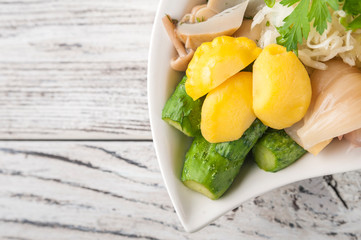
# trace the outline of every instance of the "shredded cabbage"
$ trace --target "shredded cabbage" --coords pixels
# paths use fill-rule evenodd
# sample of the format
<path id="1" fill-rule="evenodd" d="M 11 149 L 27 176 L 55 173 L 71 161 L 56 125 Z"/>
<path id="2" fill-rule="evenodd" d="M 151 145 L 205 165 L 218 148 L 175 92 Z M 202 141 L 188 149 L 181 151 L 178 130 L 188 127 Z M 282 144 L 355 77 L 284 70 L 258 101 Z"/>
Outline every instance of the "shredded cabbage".
<path id="1" fill-rule="evenodd" d="M 303 44 L 299 46 L 298 54 L 300 59 L 306 66 L 321 70 L 325 70 L 328 66 L 323 63 L 335 57 L 339 57 L 346 63 L 351 66 L 356 66 L 361 67 L 361 30 L 351 31 L 352 30 L 347 31 L 344 26 L 340 23 L 340 19 L 347 14 L 343 11 L 332 11 L 332 22 L 328 23 L 328 27 L 325 32 L 321 35 L 315 30 L 311 23 L 311 30 L 307 39 Z M 277 2 L 273 8 L 263 7 L 254 17 L 252 27 L 259 24 L 262 26 L 261 36 L 257 44 L 262 48 L 268 45 L 276 42 L 276 38 L 280 35 L 276 28 L 283 25 L 283 19 L 293 11 L 293 7 L 285 7 Z"/>
<path id="2" fill-rule="evenodd" d="M 254 16 L 253 21 L 251 28 L 252 28 L 260 23 L 262 27 L 261 36 L 257 44 L 262 48 L 266 47 L 266 46 L 271 44 L 276 43 L 276 38 L 280 35 L 275 27 L 279 27 L 283 25 L 283 19 L 289 15 L 293 11 L 293 7 L 286 7 L 277 2 L 272 8 L 265 6 Z"/>

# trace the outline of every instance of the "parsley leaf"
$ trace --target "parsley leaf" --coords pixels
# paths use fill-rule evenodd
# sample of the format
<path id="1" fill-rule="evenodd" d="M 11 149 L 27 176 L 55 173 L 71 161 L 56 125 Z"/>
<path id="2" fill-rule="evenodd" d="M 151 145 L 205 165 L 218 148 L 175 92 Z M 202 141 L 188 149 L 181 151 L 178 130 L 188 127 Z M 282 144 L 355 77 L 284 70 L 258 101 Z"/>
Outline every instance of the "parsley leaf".
<path id="1" fill-rule="evenodd" d="M 288 51 L 293 51 L 297 52 L 297 47 L 298 43 L 302 44 L 303 39 L 307 39 L 310 31 L 310 24 L 313 20 L 313 25 L 321 35 L 327 28 L 327 23 L 332 21 L 331 15 L 329 9 L 329 7 L 335 10 L 339 8 L 338 0 L 283 0 L 279 3 L 289 7 L 297 3 L 298 4 L 290 15 L 286 17 L 283 21 L 284 25 L 278 28 L 278 32 L 279 32 L 281 36 L 277 38 L 277 43 L 282 45 L 286 47 Z M 348 1 L 360 1 L 358 0 L 345 0 Z"/>
<path id="2" fill-rule="evenodd" d="M 301 0 L 283 0 L 279 3 L 285 6 L 289 7 L 300 1 Z"/>
<path id="3" fill-rule="evenodd" d="M 361 28 L 361 15 L 358 16 L 358 17 L 353 20 L 349 25 L 348 23 L 347 29 L 353 30 Z"/>
<path id="4" fill-rule="evenodd" d="M 322 34 L 327 28 L 327 22 L 331 22 L 332 21 L 330 12 L 329 11 L 327 4 L 328 5 L 335 10 L 339 9 L 338 8 L 338 0 L 312 0 L 312 2 L 310 10 L 308 14 L 308 18 L 311 23 L 314 18 L 314 22 L 313 25 L 320 34 Z"/>
<path id="5" fill-rule="evenodd" d="M 359 0 L 345 0 L 343 7 L 343 10 L 348 14 L 352 15 L 356 15 L 361 14 L 361 1 Z"/>
<path id="6" fill-rule="evenodd" d="M 340 1 L 344 1 L 343 10 L 347 13 L 346 17 L 341 18 L 340 21 L 343 26 L 348 30 L 355 30 L 361 28 L 361 1 L 359 0 L 338 0 Z"/>
<path id="7" fill-rule="evenodd" d="M 297 51 L 297 44 L 303 42 L 303 38 L 307 39 L 310 29 L 310 24 L 308 18 L 308 9 L 310 0 L 300 0 L 300 3 L 296 7 L 291 14 L 284 19 L 284 25 L 278 28 L 278 32 L 279 32 L 281 36 L 277 38 L 277 43 L 286 47 L 288 51 Z M 289 6 L 298 1 L 296 0 L 282 0 L 280 3 L 283 5 L 287 5 Z"/>

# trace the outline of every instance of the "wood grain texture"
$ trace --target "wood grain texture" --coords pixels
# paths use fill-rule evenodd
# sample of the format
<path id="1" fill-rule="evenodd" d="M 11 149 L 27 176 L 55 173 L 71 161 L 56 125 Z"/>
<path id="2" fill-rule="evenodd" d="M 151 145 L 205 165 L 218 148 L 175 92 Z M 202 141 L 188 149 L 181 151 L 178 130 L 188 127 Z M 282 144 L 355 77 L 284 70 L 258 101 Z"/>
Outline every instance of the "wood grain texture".
<path id="1" fill-rule="evenodd" d="M 361 237 L 361 203 L 360 172 L 353 172 L 346 174 L 337 174 L 331 180 L 342 197 L 342 202 L 335 194 L 335 190 L 329 186 L 330 179 L 317 178 L 288 185 L 248 201 L 195 234 L 185 233 L 174 211 L 160 175 L 153 149 L 152 142 L 139 142 L 0 142 L 0 153 L 3 159 L 0 164 L 0 239 L 50 239 L 89 239 L 291 239 L 330 239 L 357 239 Z"/>
<path id="2" fill-rule="evenodd" d="M 147 105 L 146 82 L 147 59 L 151 29 L 158 0 L 141 0 L 121 1 L 115 0 L 93 1 L 83 0 L 75 1 L 69 0 L 55 1 L 0 1 L 0 139 L 129 139 L 151 139 Z"/>
<path id="3" fill-rule="evenodd" d="M 161 178 L 151 140 L 146 93 L 146 75 L 148 48 L 152 24 L 158 0 L 79 0 L 75 1 L 67 0 L 0 0 L 0 139 L 23 139 L 32 140 L 47 139 L 53 141 L 0 141 L 0 239 L 14 240 L 83 239 L 275 239 L 361 239 L 361 172 L 352 172 L 303 181 L 286 186 L 250 200 L 195 234 L 185 233 L 177 218 Z M 132 140 L 115 142 L 87 141 L 90 139 L 96 140 L 115 139 Z M 62 139 L 77 139 L 86 141 L 55 141 Z M 131 141 L 142 138 L 148 141 Z"/>

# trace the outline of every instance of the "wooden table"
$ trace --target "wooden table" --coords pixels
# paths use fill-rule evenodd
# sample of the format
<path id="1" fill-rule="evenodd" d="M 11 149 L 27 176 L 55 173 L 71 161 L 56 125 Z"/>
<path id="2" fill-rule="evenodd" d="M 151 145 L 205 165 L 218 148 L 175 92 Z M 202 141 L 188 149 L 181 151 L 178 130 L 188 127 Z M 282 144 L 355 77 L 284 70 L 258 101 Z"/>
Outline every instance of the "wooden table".
<path id="1" fill-rule="evenodd" d="M 185 233 L 175 213 L 163 183 L 152 144 L 147 104 L 146 80 L 147 56 L 152 25 L 158 0 L 61 0 L 27 0 L 19 1 L 5 0 L 0 2 L 0 195 L 0 239 L 16 240 L 44 239 L 242 239 L 361 239 L 361 171 L 317 178 L 296 183 L 280 188 L 248 201 L 195 234 Z"/>

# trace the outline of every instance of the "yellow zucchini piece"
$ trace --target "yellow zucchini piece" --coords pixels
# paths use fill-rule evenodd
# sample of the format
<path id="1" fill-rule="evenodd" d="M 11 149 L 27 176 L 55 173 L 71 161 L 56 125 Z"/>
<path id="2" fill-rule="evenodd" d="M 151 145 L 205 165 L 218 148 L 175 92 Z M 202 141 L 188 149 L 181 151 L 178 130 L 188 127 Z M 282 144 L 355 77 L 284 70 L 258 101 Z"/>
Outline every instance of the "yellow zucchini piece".
<path id="1" fill-rule="evenodd" d="M 252 107 L 252 73 L 248 72 L 240 72 L 227 80 L 209 93 L 206 97 L 202 107 L 201 116 L 201 131 L 203 136 L 208 142 L 213 143 L 232 141 L 238 139 L 243 135 L 244 131 L 248 129 L 256 117 L 253 112 Z"/>
<path id="2" fill-rule="evenodd" d="M 212 42 L 203 43 L 195 52 L 193 57 L 188 66 L 186 73 L 188 78 L 185 85 L 186 91 L 189 96 L 196 100 L 221 84 L 226 80 L 246 67 L 256 59 L 262 50 L 256 46 L 255 42 L 245 37 L 235 38 L 227 36 L 216 37 Z"/>
<path id="3" fill-rule="evenodd" d="M 309 106 L 311 99 L 312 90 L 309 76 L 304 66 L 293 52 L 287 52 L 285 47 L 275 44 L 271 44 L 265 48 L 256 60 L 253 66 L 253 107 L 255 115 L 266 125 L 275 129 L 281 129 L 289 127 L 304 117 Z"/>

